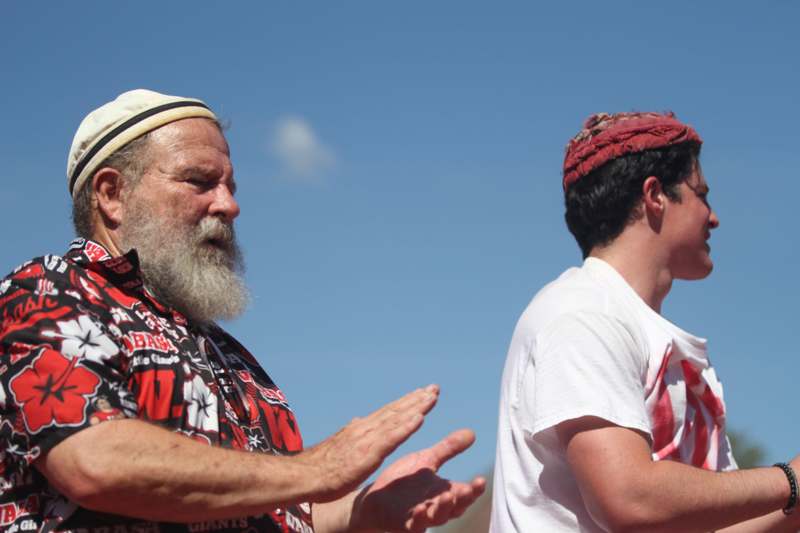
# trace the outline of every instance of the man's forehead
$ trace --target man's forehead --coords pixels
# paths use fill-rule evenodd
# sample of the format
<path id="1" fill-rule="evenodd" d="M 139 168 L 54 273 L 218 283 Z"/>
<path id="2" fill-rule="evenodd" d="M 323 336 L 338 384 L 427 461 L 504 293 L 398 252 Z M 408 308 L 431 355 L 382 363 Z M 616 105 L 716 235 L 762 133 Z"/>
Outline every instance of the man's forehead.
<path id="1" fill-rule="evenodd" d="M 199 141 L 197 140 L 206 139 L 220 140 L 227 145 L 224 135 L 216 122 L 210 119 L 204 118 L 187 118 L 166 124 L 152 131 L 151 136 L 165 144 L 184 144 Z"/>
<path id="2" fill-rule="evenodd" d="M 151 132 L 151 146 L 157 155 L 168 153 L 177 154 L 185 152 L 201 152 L 205 151 L 218 152 L 229 158 L 230 152 L 228 144 L 218 125 L 212 120 L 201 118 L 190 118 L 174 122 L 163 126 Z"/>
<path id="3" fill-rule="evenodd" d="M 704 174 L 700 165 L 699 160 L 695 165 L 694 169 L 690 176 L 686 179 L 685 183 L 693 190 L 697 192 L 708 192 L 709 188 L 705 178 Z"/>
<path id="4" fill-rule="evenodd" d="M 200 176 L 211 179 L 233 178 L 234 171 L 226 140 L 215 122 L 204 119 L 187 119 L 169 124 L 152 132 L 149 147 L 149 172 L 179 180 L 193 179 Z"/>
<path id="5" fill-rule="evenodd" d="M 700 161 L 696 159 L 694 165 L 692 176 L 690 176 L 690 179 L 694 180 L 695 183 L 701 185 L 706 185 L 706 181 L 705 177 Z"/>

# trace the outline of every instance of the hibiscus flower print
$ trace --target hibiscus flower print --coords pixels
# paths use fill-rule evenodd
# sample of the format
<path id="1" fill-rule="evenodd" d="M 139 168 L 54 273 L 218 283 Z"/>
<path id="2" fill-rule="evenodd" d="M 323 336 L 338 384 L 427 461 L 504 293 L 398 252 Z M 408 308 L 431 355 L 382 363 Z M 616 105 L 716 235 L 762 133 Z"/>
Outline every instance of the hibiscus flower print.
<path id="1" fill-rule="evenodd" d="M 209 389 L 200 376 L 195 375 L 192 381 L 185 382 L 184 387 L 184 397 L 187 404 L 186 413 L 188 425 L 204 431 L 218 432 L 218 423 L 217 398 Z"/>
<path id="2" fill-rule="evenodd" d="M 100 383 L 99 377 L 89 370 L 81 366 L 77 366 L 78 359 L 70 359 L 55 350 L 43 349 L 34 361 L 11 379 L 9 386 L 17 404 L 21 406 L 24 423 L 30 434 L 35 434 L 44 428 L 52 426 L 79 426 L 84 424 L 86 416 L 87 398 L 95 393 Z"/>
<path id="3" fill-rule="evenodd" d="M 75 320 L 62 321 L 56 322 L 59 331 L 50 330 L 41 332 L 43 337 L 57 339 L 61 339 L 61 352 L 65 355 L 73 357 L 83 357 L 89 360 L 101 363 L 113 357 L 119 353 L 119 348 L 100 328 L 91 318 L 85 315 L 81 315 Z"/>

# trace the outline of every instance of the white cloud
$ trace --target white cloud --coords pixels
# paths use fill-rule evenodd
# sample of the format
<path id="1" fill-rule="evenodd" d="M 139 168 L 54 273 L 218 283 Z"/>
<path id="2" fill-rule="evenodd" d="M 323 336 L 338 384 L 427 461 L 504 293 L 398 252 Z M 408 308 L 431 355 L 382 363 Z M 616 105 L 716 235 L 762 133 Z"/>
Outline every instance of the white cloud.
<path id="1" fill-rule="evenodd" d="M 335 157 L 333 151 L 319 140 L 309 122 L 299 117 L 286 117 L 278 121 L 274 129 L 270 144 L 271 151 L 279 160 L 282 166 L 282 174 L 289 179 L 314 180 L 321 179 L 326 171 L 332 169 L 335 164 Z"/>

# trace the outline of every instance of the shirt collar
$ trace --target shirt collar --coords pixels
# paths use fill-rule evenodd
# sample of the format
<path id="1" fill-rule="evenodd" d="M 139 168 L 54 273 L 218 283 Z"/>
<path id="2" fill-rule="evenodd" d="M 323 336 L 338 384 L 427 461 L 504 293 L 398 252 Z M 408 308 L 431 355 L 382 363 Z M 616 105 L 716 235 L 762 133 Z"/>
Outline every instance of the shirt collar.
<path id="1" fill-rule="evenodd" d="M 139 266 L 139 259 L 136 250 L 132 248 L 129 252 L 114 258 L 105 246 L 93 240 L 82 238 L 77 238 L 71 242 L 65 257 L 75 263 L 100 274 L 116 286 L 126 289 L 141 289 L 143 285 L 143 280 Z"/>
<path id="2" fill-rule="evenodd" d="M 93 240 L 82 238 L 77 238 L 70 243 L 69 249 L 65 256 L 69 260 L 101 275 L 113 285 L 125 290 L 140 291 L 161 312 L 171 314 L 176 322 L 181 325 L 188 325 L 188 320 L 182 313 L 161 303 L 144 284 L 143 278 L 140 268 L 140 263 L 137 251 L 133 249 L 122 255 L 114 257 L 105 246 Z"/>
<path id="3" fill-rule="evenodd" d="M 621 274 L 611 265 L 602 259 L 590 256 L 585 259 L 584 266 L 589 272 L 603 279 L 620 293 L 625 295 L 630 302 L 644 314 L 671 334 L 677 339 L 681 339 L 695 347 L 705 356 L 706 344 L 706 339 L 687 332 L 651 308 L 639 295 Z"/>

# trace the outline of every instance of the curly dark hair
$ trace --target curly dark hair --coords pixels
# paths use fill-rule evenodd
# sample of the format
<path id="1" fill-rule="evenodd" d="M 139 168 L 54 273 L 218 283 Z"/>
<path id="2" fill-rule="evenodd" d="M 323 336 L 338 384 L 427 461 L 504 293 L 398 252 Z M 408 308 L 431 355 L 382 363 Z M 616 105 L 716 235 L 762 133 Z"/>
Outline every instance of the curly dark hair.
<path id="1" fill-rule="evenodd" d="M 698 161 L 701 145 L 696 142 L 685 142 L 663 148 L 647 150 L 622 156 L 612 160 L 584 176 L 569 186 L 565 193 L 565 219 L 569 230 L 577 241 L 585 259 L 596 246 L 606 246 L 619 236 L 627 225 L 642 215 L 639 205 L 642 195 L 642 187 L 646 177 L 657 176 L 669 200 L 680 201 L 679 185 L 689 178 Z"/>

